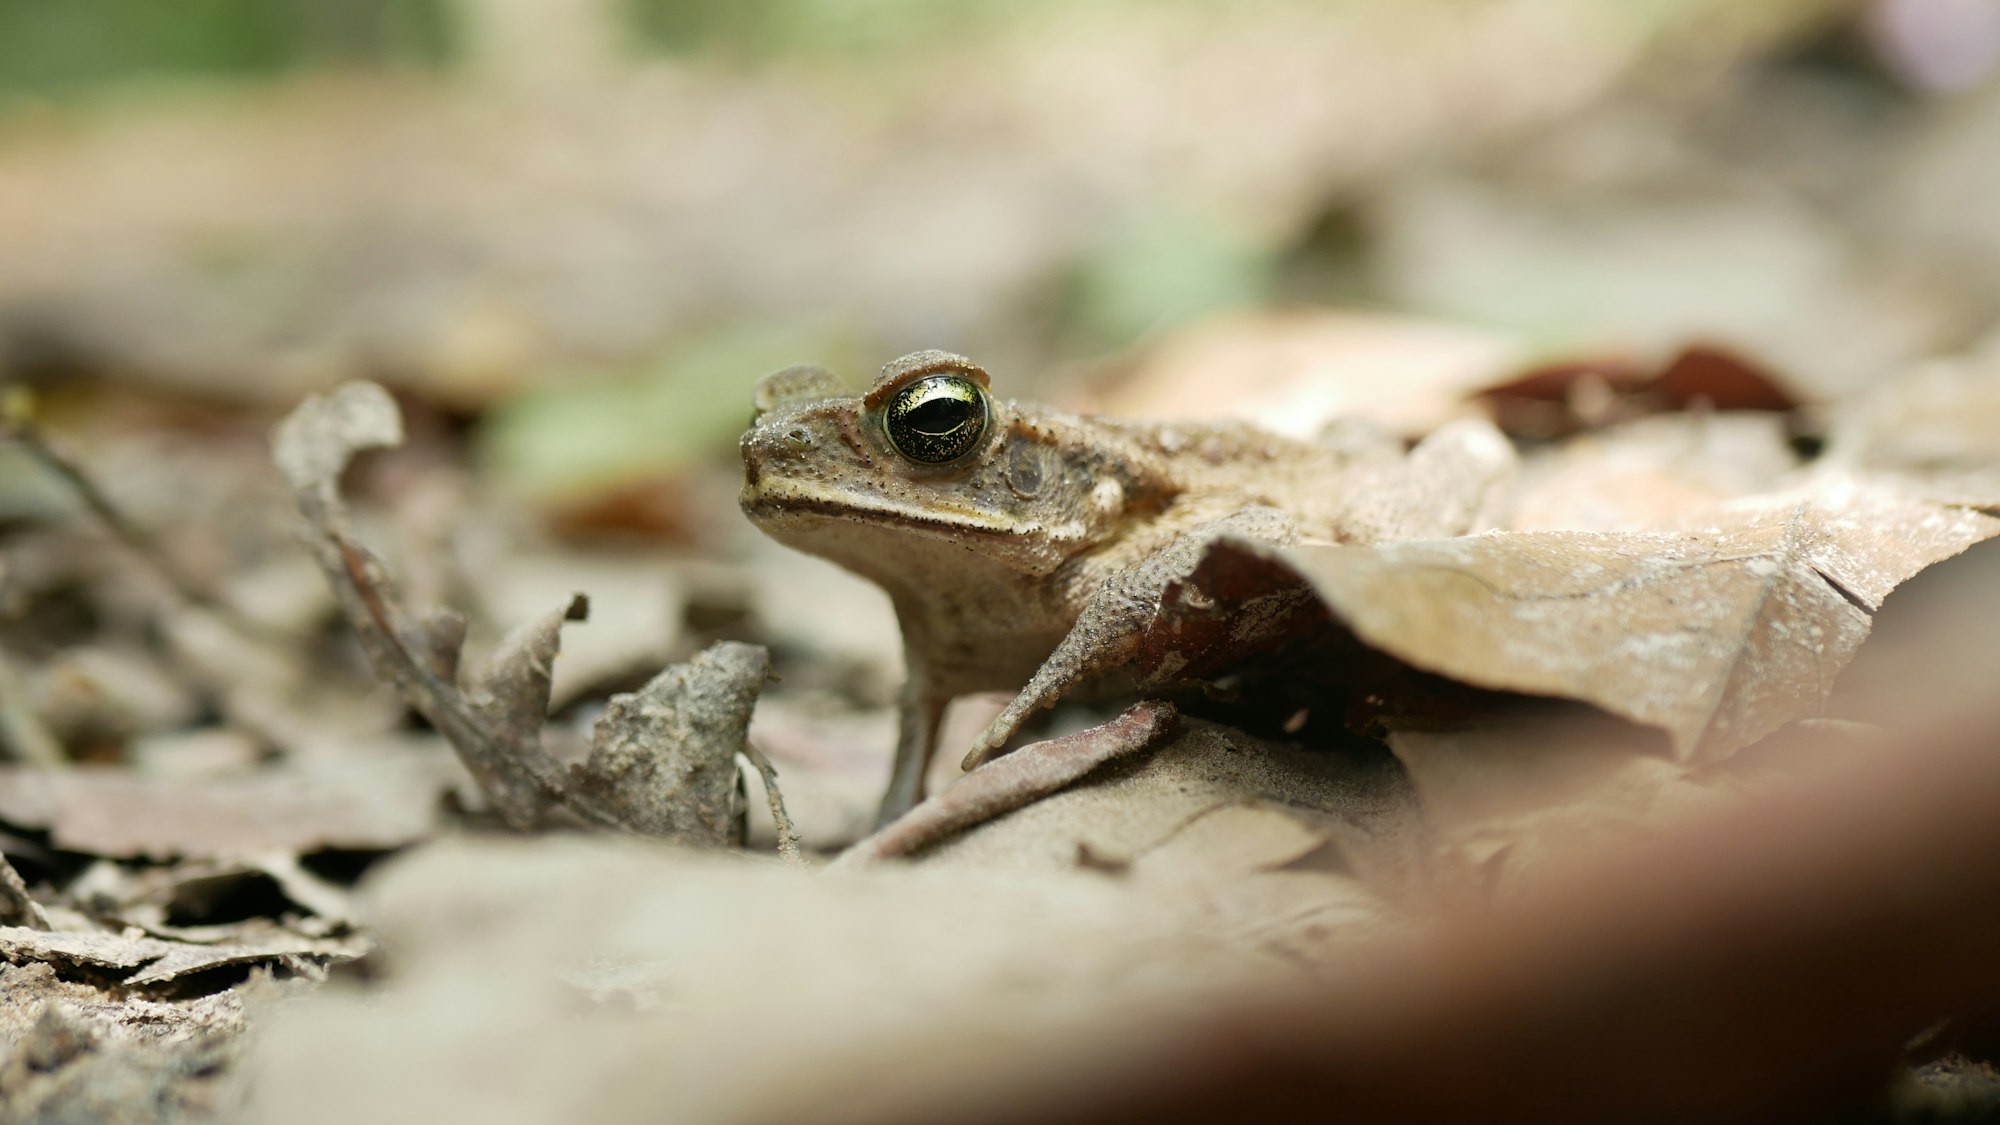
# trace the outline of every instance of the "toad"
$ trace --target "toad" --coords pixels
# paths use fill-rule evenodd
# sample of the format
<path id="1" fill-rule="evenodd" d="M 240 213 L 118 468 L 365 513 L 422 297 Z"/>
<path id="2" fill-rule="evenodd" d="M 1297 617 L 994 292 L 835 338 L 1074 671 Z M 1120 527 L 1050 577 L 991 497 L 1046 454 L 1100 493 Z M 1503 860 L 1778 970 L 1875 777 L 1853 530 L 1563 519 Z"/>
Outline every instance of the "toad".
<path id="1" fill-rule="evenodd" d="M 822 367 L 794 367 L 765 378 L 756 392 L 756 419 L 740 442 L 745 471 L 741 508 L 760 529 L 785 545 L 828 559 L 878 584 L 889 595 L 901 627 L 908 677 L 900 699 L 900 731 L 880 820 L 886 823 L 918 802 L 945 706 L 974 691 L 1018 690 L 966 755 L 967 770 L 1003 750 L 1029 719 L 1087 679 L 1130 662 L 1167 585 L 1191 573 L 1211 540 L 1232 535 L 1278 543 L 1359 543 L 1463 534 L 1476 526 L 1515 462 L 1506 440 L 1482 421 L 1453 422 L 1406 452 L 1401 441 L 1358 425 L 1336 425 L 1316 441 L 1292 439 L 1239 422 L 1141 422 L 1086 416 L 992 396 L 987 371 L 958 354 L 926 350 L 890 362 L 866 394 L 853 395 Z"/>

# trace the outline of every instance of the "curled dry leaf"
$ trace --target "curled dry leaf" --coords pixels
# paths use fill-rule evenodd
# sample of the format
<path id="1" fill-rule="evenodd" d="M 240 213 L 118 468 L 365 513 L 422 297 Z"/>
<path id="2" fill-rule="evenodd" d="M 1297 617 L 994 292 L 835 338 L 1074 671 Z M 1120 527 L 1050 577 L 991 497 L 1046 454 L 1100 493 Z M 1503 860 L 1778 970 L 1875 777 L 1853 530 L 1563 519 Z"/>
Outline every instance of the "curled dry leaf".
<path id="1" fill-rule="evenodd" d="M 491 741 L 475 740 L 476 753 L 460 752 L 489 793 L 503 793 L 516 810 L 508 819 L 516 823 L 537 821 L 548 814 L 550 803 L 563 804 L 564 788 L 542 748 L 542 735 L 551 697 L 554 662 L 560 650 L 561 627 L 567 622 L 588 620 L 589 602 L 583 595 L 575 595 L 563 606 L 511 629 L 491 655 L 464 678 L 463 700 L 471 711 L 475 729 L 488 735 Z M 444 646 L 457 631 L 437 628 L 444 619 L 433 615 L 431 630 L 425 635 L 438 666 L 445 664 Z"/>
<path id="2" fill-rule="evenodd" d="M 528 742 L 528 732 L 508 727 L 491 729 L 481 720 L 503 709 L 497 705 L 486 706 L 484 716 L 438 671 L 457 662 L 439 647 L 455 632 L 438 630 L 434 618 L 417 618 L 401 607 L 395 583 L 381 562 L 354 539 L 338 489 L 338 477 L 352 457 L 367 449 L 393 447 L 402 441 L 401 417 L 387 392 L 372 383 L 349 383 L 326 396 L 312 396 L 278 424 L 273 437 L 274 458 L 292 488 L 305 521 L 307 540 L 377 672 L 394 683 L 407 701 L 447 737 L 507 822 L 519 828 L 535 826 L 562 797 L 555 764 L 544 756 L 509 751 Z M 537 744 L 543 715 L 535 715 L 532 735 Z M 488 681 L 505 672 L 489 670 Z"/>
<path id="3" fill-rule="evenodd" d="M 589 628 L 571 631 L 563 637 L 562 658 L 553 669 L 550 706 L 559 708 L 643 681 L 688 646 L 685 625 L 689 595 L 675 566 L 665 566 L 657 549 L 612 552 L 598 541 L 566 550 L 512 543 L 500 538 L 503 529 L 490 527 L 482 533 L 453 535 L 466 593 L 486 621 L 521 621 L 566 601 L 573 590 L 589 590 L 594 602 L 616 609 L 592 619 Z"/>
<path id="4" fill-rule="evenodd" d="M 242 858 L 189 860 L 169 865 L 139 867 L 100 859 L 62 888 L 60 899 L 95 921 L 113 928 L 135 927 L 156 937 L 205 944 L 258 942 L 269 929 L 280 928 L 312 938 L 351 931 L 356 922 L 348 890 L 316 875 L 288 853 L 267 853 Z M 241 901 L 272 903 L 257 915 L 241 918 Z"/>
<path id="5" fill-rule="evenodd" d="M 689 664 L 668 668 L 636 695 L 619 697 L 597 731 L 590 761 L 565 770 L 542 745 L 562 624 L 586 619 L 590 603 L 583 597 L 515 629 L 478 669 L 454 682 L 465 632 L 463 621 L 447 610 L 418 615 L 406 608 L 387 569 L 352 536 L 336 480 L 349 459 L 362 450 L 398 444 L 401 421 L 387 392 L 373 384 L 351 382 L 325 397 L 313 396 L 278 425 L 273 448 L 305 518 L 307 539 L 377 671 L 446 736 L 509 825 L 525 829 L 568 820 L 623 832 L 713 844 L 741 842 L 742 830 L 734 757 L 743 751 L 750 708 L 768 672 L 768 657 L 743 645 L 718 646 Z"/>
<path id="6" fill-rule="evenodd" d="M 1868 630 L 1871 613 L 1895 586 L 1924 568 L 2000 532 L 2000 519 L 1851 483 L 1735 512 L 1717 527 L 1681 533 L 1503 532 L 1445 540 L 1281 549 L 1242 540 L 1219 543 L 1189 581 L 1170 591 L 1144 646 L 1140 670 L 1155 682 L 1227 668 L 1250 653 L 1310 644 L 1329 618 L 1370 650 L 1423 673 L 1484 690 L 1582 701 L 1620 718 L 1666 731 L 1678 759 L 1717 760 L 1818 709 Z M 1319 668 L 1335 681 L 1353 669 Z"/>

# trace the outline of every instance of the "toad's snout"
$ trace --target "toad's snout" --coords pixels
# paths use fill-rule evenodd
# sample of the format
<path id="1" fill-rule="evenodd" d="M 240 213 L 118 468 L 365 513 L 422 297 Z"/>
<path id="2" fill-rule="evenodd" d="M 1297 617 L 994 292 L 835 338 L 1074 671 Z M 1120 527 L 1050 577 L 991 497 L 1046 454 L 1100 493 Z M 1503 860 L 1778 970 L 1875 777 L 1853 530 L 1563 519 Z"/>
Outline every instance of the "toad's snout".
<path id="1" fill-rule="evenodd" d="M 755 484 L 765 472 L 780 475 L 795 475 L 811 466 L 821 443 L 813 427 L 802 422 L 758 424 L 744 434 L 739 444 L 746 475 L 746 483 Z"/>
<path id="2" fill-rule="evenodd" d="M 744 487 L 740 498 L 745 507 L 766 500 L 778 500 L 795 486 L 820 484 L 842 477 L 856 461 L 853 445 L 838 419 L 815 414 L 810 408 L 765 415 L 738 442 L 744 466 Z"/>

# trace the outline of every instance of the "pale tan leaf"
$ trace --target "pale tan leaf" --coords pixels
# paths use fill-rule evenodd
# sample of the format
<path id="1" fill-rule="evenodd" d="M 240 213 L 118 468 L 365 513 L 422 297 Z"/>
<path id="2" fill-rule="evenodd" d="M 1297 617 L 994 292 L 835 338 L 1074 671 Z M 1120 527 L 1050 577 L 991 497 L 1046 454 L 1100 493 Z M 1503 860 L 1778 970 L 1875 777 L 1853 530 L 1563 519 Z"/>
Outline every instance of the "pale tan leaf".
<path id="1" fill-rule="evenodd" d="M 440 755 L 354 756 L 347 760 L 270 769 L 241 776 L 203 779 L 147 778 L 123 770 L 84 768 L 61 771 L 0 769 L 0 820 L 19 828 L 47 832 L 57 847 L 113 858 L 239 855 L 260 852 L 311 852 L 325 849 L 386 850 L 400 848 L 430 835 L 440 820 L 440 802 L 454 780 L 455 768 Z"/>
<path id="2" fill-rule="evenodd" d="M 925 854 L 926 863 L 971 867 L 1066 867 L 1080 861 L 1174 882 L 1186 877 L 1210 882 L 1220 866 L 1244 879 L 1316 852 L 1315 870 L 1340 873 L 1387 891 L 1400 884 L 1415 853 L 1417 809 L 1400 775 L 1390 766 L 1268 741 L 1212 723 L 1188 720 L 1182 732 L 1127 763 L 1096 771 L 1083 782 L 973 829 Z M 1275 810 L 1287 823 L 1275 824 L 1269 819 Z M 1246 818 L 1231 810 L 1257 810 Z"/>
<path id="3" fill-rule="evenodd" d="M 1666 730 L 1679 757 L 1722 757 L 1792 720 L 1817 713 L 1839 672 L 1867 634 L 1871 610 L 1900 580 L 2000 531 L 2000 519 L 1858 489 L 1740 512 L 1732 525 L 1681 534 L 1517 532 L 1367 547 L 1235 548 L 1275 558 L 1308 580 L 1334 616 L 1366 644 L 1417 669 L 1479 688 L 1584 701 L 1618 717 Z"/>
<path id="4" fill-rule="evenodd" d="M 1884 380 L 1837 407 L 1833 413 L 1827 460 L 1850 470 L 1891 474 L 1936 499 L 1989 508 L 2000 507 L 2000 336 L 1979 352 L 1965 357 L 1930 362 L 1893 379 Z"/>
<path id="5" fill-rule="evenodd" d="M 1334 421 L 1364 420 L 1401 434 L 1420 435 L 1473 412 L 1465 396 L 1523 363 L 1527 353 L 1519 340 L 1466 327 L 1405 317 L 1353 312 L 1298 312 L 1229 314 L 1167 337 L 1127 370 L 1071 405 L 1118 416 L 1169 419 L 1241 418 L 1295 437 L 1309 437 Z"/>
<path id="6" fill-rule="evenodd" d="M 1770 413 L 1680 414 L 1647 418 L 1608 429 L 1582 434 L 1545 453 L 1527 456 L 1507 527 L 1517 530 L 1657 530 L 1714 510 L 1727 502 L 1773 489 L 1798 466 L 1798 457 L 1787 447 L 1784 417 Z"/>

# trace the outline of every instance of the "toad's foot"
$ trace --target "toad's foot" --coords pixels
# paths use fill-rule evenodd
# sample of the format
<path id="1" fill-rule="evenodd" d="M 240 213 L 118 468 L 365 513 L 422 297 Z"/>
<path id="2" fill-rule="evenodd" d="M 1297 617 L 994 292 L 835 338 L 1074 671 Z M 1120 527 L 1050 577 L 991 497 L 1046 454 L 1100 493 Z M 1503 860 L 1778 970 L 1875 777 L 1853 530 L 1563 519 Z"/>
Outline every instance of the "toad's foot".
<path id="1" fill-rule="evenodd" d="M 1115 718 L 1089 730 L 1024 746 L 1000 763 L 962 778 L 901 818 L 840 854 L 833 867 L 850 867 L 884 859 L 911 855 L 950 836 L 1069 786 L 1107 762 L 1153 745 L 1174 731 L 1179 717 L 1170 702 L 1146 701 L 1133 706 Z"/>
<path id="2" fill-rule="evenodd" d="M 1036 712 L 1052 706 L 1066 693 L 1091 674 L 1121 665 L 1136 655 L 1144 626 L 1158 602 L 1157 591 L 1150 598 L 1113 582 L 1088 603 L 1070 632 L 1037 670 L 1027 686 L 1011 700 L 974 743 L 960 767 L 968 772 L 994 758 Z"/>
<path id="3" fill-rule="evenodd" d="M 1214 539 L 1225 536 L 1241 536 L 1276 543 L 1290 542 L 1296 537 L 1290 517 L 1274 509 L 1259 507 L 1238 511 L 1179 538 L 1143 562 L 1111 578 L 1085 604 L 1072 627 L 1027 684 L 981 734 L 961 764 L 968 772 L 997 756 L 1034 714 L 1051 706 L 1086 678 L 1127 664 L 1137 655 L 1146 629 L 1153 620 L 1167 586 L 1192 574 Z"/>

